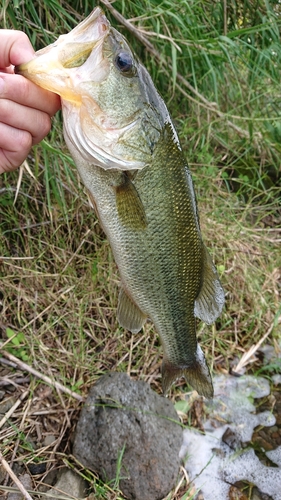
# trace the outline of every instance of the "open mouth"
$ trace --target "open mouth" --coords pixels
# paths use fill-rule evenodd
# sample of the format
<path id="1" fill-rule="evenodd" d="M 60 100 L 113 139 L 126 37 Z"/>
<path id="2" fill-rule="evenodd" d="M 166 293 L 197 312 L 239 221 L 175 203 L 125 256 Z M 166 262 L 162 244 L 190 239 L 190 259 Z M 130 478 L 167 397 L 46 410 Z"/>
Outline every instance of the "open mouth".
<path id="1" fill-rule="evenodd" d="M 35 58 L 28 62 L 20 65 L 15 68 L 15 72 L 25 77 L 40 86 L 50 91 L 57 93 L 64 99 L 70 101 L 79 103 L 82 100 L 76 91 L 77 84 L 83 80 L 83 74 L 87 75 L 87 79 L 93 77 L 93 80 L 101 79 L 106 71 L 106 65 L 102 64 L 102 46 L 104 38 L 108 35 L 110 26 L 102 10 L 97 6 L 88 17 L 67 34 L 59 37 L 56 42 L 36 52 Z"/>

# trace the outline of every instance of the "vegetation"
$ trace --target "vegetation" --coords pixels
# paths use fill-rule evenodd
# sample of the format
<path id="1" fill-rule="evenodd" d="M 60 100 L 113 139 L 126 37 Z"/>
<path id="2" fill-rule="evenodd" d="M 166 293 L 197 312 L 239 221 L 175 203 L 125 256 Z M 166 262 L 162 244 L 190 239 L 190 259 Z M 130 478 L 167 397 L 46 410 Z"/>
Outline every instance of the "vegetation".
<path id="1" fill-rule="evenodd" d="M 280 348 L 281 226 L 281 161 L 280 74 L 281 69 L 280 4 L 277 0 L 177 0 L 117 0 L 110 5 L 106 0 L 99 0 L 113 25 L 127 37 L 150 72 L 173 117 L 195 181 L 203 235 L 217 265 L 227 297 L 224 313 L 214 327 L 198 324 L 200 341 L 213 372 L 228 372 L 251 347 L 266 338 L 276 349 Z M 61 118 L 58 113 L 48 137 L 30 153 L 26 163 L 19 171 L 1 176 L 0 184 L 0 325 L 3 375 L 18 392 L 28 389 L 22 411 L 14 414 L 5 428 L 0 429 L 0 441 L 5 444 L 3 453 L 10 464 L 23 461 L 28 465 L 47 461 L 49 469 L 66 462 L 85 474 L 69 455 L 69 436 L 79 410 L 79 397 L 86 395 L 90 386 L 100 375 L 109 370 L 125 371 L 133 377 L 147 381 L 160 393 L 160 369 L 162 350 L 152 325 L 148 323 L 140 335 L 134 336 L 120 328 L 115 318 L 118 292 L 118 273 L 107 242 L 86 197 L 62 137 Z M 0 14 L 2 27 L 20 29 L 27 33 L 36 49 L 53 42 L 59 34 L 69 31 L 91 11 L 92 2 L 47 0 L 15 0 L 4 3 Z M 90 474 L 96 499 L 121 499 L 118 489 L 102 484 Z M 40 376 L 22 379 L 22 371 L 13 370 L 12 356 L 16 356 L 27 367 L 33 367 Z M 176 490 L 168 499 L 193 498 L 183 477 Z M 61 389 L 52 390 L 40 378 L 41 373 L 78 396 L 72 398 Z M 176 401 L 184 398 L 185 384 L 180 380 L 169 395 Z M 260 367 L 256 356 L 246 360 L 248 370 Z M 44 437 L 47 433 L 56 436 L 54 443 L 44 447 Z M 38 426 L 42 429 L 41 444 L 37 434 Z M 37 479 L 44 481 L 46 473 Z"/>

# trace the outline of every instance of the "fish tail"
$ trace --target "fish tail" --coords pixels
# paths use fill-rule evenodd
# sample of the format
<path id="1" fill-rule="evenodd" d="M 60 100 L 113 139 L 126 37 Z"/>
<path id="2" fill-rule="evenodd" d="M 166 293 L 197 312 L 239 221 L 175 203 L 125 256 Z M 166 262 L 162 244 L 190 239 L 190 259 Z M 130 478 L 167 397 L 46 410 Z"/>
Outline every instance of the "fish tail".
<path id="1" fill-rule="evenodd" d="M 203 353 L 199 345 L 198 344 L 195 358 L 193 362 L 185 366 L 179 366 L 169 361 L 167 357 L 164 357 L 162 365 L 162 384 L 163 394 L 165 395 L 172 383 L 182 376 L 186 379 L 186 382 L 192 386 L 197 391 L 199 395 L 205 396 L 207 398 L 213 398 L 213 387 L 210 372 Z"/>

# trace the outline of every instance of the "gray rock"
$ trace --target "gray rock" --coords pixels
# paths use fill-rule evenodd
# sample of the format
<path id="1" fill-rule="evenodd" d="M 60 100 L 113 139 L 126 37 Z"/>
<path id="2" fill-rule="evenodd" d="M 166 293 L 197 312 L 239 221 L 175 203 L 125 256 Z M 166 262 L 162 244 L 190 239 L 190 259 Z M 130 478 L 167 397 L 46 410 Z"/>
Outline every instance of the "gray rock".
<path id="1" fill-rule="evenodd" d="M 238 450 L 241 449 L 242 444 L 241 441 L 235 432 L 229 427 L 227 427 L 222 437 L 222 441 L 228 445 L 228 446 L 234 450 Z"/>
<path id="2" fill-rule="evenodd" d="M 0 407 L 0 412 L 2 418 L 2 414 L 5 415 L 12 407 L 15 403 L 16 401 L 14 397 L 10 397 L 6 399 L 2 401 L 1 400 Z"/>
<path id="3" fill-rule="evenodd" d="M 169 493 L 175 484 L 178 475 L 180 463 L 179 452 L 182 441 L 182 431 L 177 414 L 171 402 L 167 399 L 156 394 L 146 383 L 133 381 L 124 373 L 110 373 L 100 378 L 91 389 L 80 416 L 74 439 L 73 454 L 83 465 L 99 474 L 104 481 L 116 481 L 124 495 L 130 499 L 139 500 L 160 500 Z M 118 463 L 121 458 L 120 469 Z"/>
<path id="4" fill-rule="evenodd" d="M 77 500 L 82 499 L 85 495 L 86 483 L 83 478 L 73 471 L 64 467 L 61 472 L 57 481 L 53 487 L 47 491 L 46 495 L 41 497 L 41 500 L 46 500 L 47 497 L 50 500 L 57 500 L 58 496 L 62 496 L 65 498 L 69 497 L 70 500 L 74 498 Z"/>
<path id="5" fill-rule="evenodd" d="M 18 478 L 22 485 L 26 490 L 31 490 L 33 485 L 32 482 L 30 475 L 25 473 L 25 474 L 20 475 Z M 23 499 L 23 495 L 19 489 L 18 491 L 16 487 L 15 489 L 17 490 L 14 492 L 12 492 L 8 493 L 8 495 L 7 500 L 21 500 Z"/>
<path id="6" fill-rule="evenodd" d="M 49 446 L 53 444 L 56 440 L 56 437 L 53 435 L 46 435 L 43 442 L 43 446 Z"/>

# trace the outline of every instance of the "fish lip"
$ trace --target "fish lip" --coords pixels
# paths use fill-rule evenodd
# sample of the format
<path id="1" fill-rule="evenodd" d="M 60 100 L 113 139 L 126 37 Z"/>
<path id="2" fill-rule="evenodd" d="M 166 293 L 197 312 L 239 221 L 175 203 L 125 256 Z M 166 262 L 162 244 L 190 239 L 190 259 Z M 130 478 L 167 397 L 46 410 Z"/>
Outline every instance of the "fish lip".
<path id="1" fill-rule="evenodd" d="M 19 65 L 14 68 L 15 73 L 25 77 L 46 90 L 57 93 L 65 100 L 80 105 L 81 103 L 81 97 L 77 91 L 76 86 L 80 78 L 76 71 L 80 66 L 67 66 L 68 60 L 68 47 L 72 45 L 78 47 L 78 51 L 76 54 L 79 58 L 79 46 L 87 45 L 91 47 L 92 52 L 99 49 L 110 30 L 110 24 L 100 7 L 96 7 L 86 19 L 79 24 L 68 33 L 60 36 L 55 42 L 44 48 L 36 52 L 35 57 L 28 62 Z M 80 67 L 85 67 L 83 62 Z M 72 59 L 70 53 L 70 61 Z M 93 66 L 92 71 L 95 71 Z"/>
<path id="2" fill-rule="evenodd" d="M 75 36 L 79 35 L 85 31 L 89 29 L 87 28 L 92 25 L 99 17 L 103 17 L 104 22 L 108 27 L 109 23 L 106 18 L 103 10 L 98 6 L 97 5 L 87 17 L 71 30 L 70 34 L 71 33 Z"/>
<path id="3" fill-rule="evenodd" d="M 48 56 L 49 53 L 62 43 L 68 40 L 74 41 L 88 41 L 88 37 L 86 36 L 86 40 L 83 40 L 83 36 L 88 32 L 92 32 L 91 27 L 98 26 L 98 38 L 90 40 L 96 45 L 102 42 L 104 38 L 108 33 L 110 29 L 110 24 L 105 15 L 103 10 L 99 7 L 95 7 L 93 10 L 85 20 L 81 22 L 68 33 L 59 37 L 55 42 L 41 49 L 36 52 L 34 58 L 27 62 L 21 64 L 14 67 L 15 74 L 21 75 L 31 79 L 30 75 L 37 72 L 37 62 L 41 56 Z"/>

